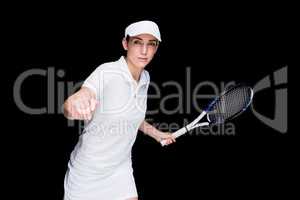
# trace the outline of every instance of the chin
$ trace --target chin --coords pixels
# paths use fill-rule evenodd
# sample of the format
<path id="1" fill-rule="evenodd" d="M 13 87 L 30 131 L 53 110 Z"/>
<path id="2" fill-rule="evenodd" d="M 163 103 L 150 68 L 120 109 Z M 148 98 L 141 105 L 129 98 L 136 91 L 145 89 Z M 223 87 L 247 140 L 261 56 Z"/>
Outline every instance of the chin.
<path id="1" fill-rule="evenodd" d="M 137 62 L 135 66 L 137 66 L 137 67 L 142 69 L 146 67 L 148 63 L 149 62 L 145 63 L 141 62 L 143 63 L 139 62 L 138 63 Z"/>
<path id="2" fill-rule="evenodd" d="M 139 65 L 139 69 L 140 68 L 144 69 L 147 65 L 149 63 L 145 64 Z"/>

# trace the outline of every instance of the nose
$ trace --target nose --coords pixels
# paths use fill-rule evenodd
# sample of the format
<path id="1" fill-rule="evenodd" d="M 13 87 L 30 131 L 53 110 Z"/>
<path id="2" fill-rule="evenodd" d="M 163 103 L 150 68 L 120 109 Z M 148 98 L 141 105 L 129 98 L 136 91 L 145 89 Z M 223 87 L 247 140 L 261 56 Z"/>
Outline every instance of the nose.
<path id="1" fill-rule="evenodd" d="M 144 44 L 142 48 L 141 54 L 142 53 L 143 55 L 147 55 L 147 53 L 148 49 L 147 44 Z"/>

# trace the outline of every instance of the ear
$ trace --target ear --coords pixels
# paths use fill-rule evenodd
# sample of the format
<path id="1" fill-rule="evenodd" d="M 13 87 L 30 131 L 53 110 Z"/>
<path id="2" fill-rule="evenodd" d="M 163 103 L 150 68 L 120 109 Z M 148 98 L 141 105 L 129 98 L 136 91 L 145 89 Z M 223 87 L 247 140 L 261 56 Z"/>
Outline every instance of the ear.
<path id="1" fill-rule="evenodd" d="M 122 45 L 125 51 L 126 50 L 127 52 L 128 48 L 128 44 L 125 37 L 124 39 L 123 37 L 122 44 Z"/>

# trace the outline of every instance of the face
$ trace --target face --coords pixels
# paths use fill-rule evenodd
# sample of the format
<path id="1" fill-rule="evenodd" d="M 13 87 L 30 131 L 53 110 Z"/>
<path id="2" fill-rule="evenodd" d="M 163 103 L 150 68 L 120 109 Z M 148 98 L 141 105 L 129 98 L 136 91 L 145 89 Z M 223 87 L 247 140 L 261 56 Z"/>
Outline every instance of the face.
<path id="1" fill-rule="evenodd" d="M 122 43 L 125 50 L 127 50 L 127 61 L 132 65 L 135 67 L 139 68 L 143 68 L 151 61 L 155 54 L 157 50 L 158 46 L 158 40 L 153 36 L 149 34 L 142 34 L 132 37 L 130 37 L 128 43 L 124 38 Z"/>

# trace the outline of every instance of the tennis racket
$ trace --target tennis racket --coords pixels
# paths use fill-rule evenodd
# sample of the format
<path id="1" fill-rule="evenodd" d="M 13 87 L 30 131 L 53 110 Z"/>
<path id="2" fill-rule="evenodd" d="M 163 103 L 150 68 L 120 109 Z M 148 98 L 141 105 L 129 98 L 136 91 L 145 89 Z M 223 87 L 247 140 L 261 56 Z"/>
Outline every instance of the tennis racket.
<path id="1" fill-rule="evenodd" d="M 212 124 L 220 124 L 232 119 L 239 115 L 247 109 L 251 103 L 253 98 L 253 90 L 251 87 L 244 85 L 235 85 L 224 91 L 209 104 L 196 119 L 184 127 L 180 129 L 173 133 L 173 136 L 176 138 L 186 133 L 195 128 L 204 126 L 208 126 Z M 166 145 L 166 140 L 163 140 L 160 142 L 162 146 Z M 206 121 L 200 123 L 200 120 L 204 118 L 206 115 Z"/>

